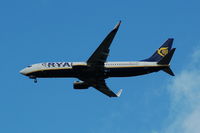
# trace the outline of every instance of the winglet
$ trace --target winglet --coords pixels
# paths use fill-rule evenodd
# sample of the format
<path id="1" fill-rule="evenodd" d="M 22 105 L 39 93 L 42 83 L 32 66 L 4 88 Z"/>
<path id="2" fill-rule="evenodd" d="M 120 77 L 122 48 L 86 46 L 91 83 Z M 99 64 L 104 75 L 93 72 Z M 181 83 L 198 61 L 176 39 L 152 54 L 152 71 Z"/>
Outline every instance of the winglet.
<path id="1" fill-rule="evenodd" d="M 115 25 L 114 30 L 119 28 L 119 27 L 121 23 L 121 19 L 116 26 Z"/>
<path id="2" fill-rule="evenodd" d="M 122 93 L 122 89 L 120 89 L 116 95 L 118 96 L 116 97 L 120 97 L 121 93 Z"/>

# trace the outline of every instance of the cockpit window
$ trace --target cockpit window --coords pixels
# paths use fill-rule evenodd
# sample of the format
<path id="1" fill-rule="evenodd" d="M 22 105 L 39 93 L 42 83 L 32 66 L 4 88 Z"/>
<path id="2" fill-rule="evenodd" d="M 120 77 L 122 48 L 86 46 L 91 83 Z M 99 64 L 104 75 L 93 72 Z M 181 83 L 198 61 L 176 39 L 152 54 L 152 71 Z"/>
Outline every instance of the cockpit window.
<path id="1" fill-rule="evenodd" d="M 33 67 L 30 65 L 28 66 L 26 67 Z"/>
<path id="2" fill-rule="evenodd" d="M 46 63 L 42 63 L 42 66 L 46 67 Z"/>

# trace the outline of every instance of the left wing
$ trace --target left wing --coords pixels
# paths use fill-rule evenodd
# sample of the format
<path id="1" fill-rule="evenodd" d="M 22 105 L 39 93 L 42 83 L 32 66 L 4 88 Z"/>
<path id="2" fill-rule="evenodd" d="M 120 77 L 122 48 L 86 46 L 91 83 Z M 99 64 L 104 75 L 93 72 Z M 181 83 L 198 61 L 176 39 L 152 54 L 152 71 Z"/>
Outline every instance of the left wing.
<path id="1" fill-rule="evenodd" d="M 121 88 L 117 94 L 116 94 L 111 90 L 109 89 L 105 82 L 105 80 L 101 80 L 103 81 L 96 82 L 98 83 L 92 86 L 95 88 L 106 95 L 110 97 L 120 97 L 121 93 L 122 93 L 122 89 Z"/>
<path id="2" fill-rule="evenodd" d="M 121 93 L 122 93 L 122 89 L 120 89 L 118 93 L 115 94 L 112 90 L 110 90 L 106 84 L 104 79 L 98 79 L 92 78 L 80 77 L 79 79 L 83 81 L 89 85 L 89 86 L 93 87 L 101 92 L 106 95 L 110 97 L 120 97 Z"/>

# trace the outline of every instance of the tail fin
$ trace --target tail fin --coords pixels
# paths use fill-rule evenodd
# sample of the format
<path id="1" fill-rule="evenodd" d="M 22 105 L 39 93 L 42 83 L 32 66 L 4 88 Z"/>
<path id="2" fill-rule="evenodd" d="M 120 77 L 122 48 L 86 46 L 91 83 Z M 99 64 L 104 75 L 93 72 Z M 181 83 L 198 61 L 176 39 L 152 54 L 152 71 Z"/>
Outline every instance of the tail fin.
<path id="1" fill-rule="evenodd" d="M 172 57 L 176 49 L 177 48 L 173 48 L 170 52 L 159 61 L 158 64 L 166 65 L 170 63 Z"/>
<path id="2" fill-rule="evenodd" d="M 170 38 L 157 50 L 156 51 L 152 56 L 142 61 L 147 61 L 152 62 L 157 61 L 157 62 L 161 60 L 164 56 L 168 54 L 168 53 L 171 49 L 173 42 L 174 39 L 172 38 Z"/>
<path id="3" fill-rule="evenodd" d="M 168 65 L 167 67 L 163 69 L 163 71 L 171 75 L 171 76 L 175 76 L 172 70 L 171 70 L 169 65 L 168 64 L 169 64 L 176 49 L 174 47 L 169 53 L 160 60 L 157 64 L 164 65 Z"/>

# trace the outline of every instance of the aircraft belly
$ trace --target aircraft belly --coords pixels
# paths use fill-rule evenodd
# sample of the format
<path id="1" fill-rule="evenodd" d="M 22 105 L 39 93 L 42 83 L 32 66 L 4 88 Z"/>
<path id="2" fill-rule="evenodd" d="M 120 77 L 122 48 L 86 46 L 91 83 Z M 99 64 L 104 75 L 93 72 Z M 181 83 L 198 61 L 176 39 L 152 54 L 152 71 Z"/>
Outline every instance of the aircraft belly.
<path id="1" fill-rule="evenodd" d="M 142 75 L 154 72 L 161 70 L 161 67 L 133 67 L 131 68 L 109 68 L 107 71 L 107 76 L 110 77 L 126 77 L 135 76 Z"/>
<path id="2" fill-rule="evenodd" d="M 56 78 L 69 77 L 75 77 L 75 72 L 71 69 L 59 69 L 57 70 L 44 70 L 35 72 L 30 74 L 30 75 L 41 78 L 51 78 L 52 77 L 53 78 L 58 77 Z"/>

